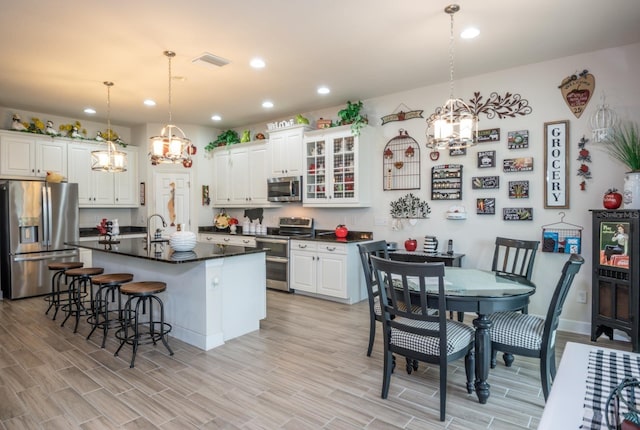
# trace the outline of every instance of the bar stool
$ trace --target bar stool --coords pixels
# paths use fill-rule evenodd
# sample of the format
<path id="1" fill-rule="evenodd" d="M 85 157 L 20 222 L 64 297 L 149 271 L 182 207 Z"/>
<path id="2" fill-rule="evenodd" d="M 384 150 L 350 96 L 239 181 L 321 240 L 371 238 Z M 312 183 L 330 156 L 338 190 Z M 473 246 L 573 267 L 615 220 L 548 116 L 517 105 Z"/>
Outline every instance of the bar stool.
<path id="1" fill-rule="evenodd" d="M 103 329 L 103 336 L 101 348 L 105 348 L 106 339 L 109 328 L 121 328 L 122 312 L 121 295 L 119 289 L 122 284 L 133 280 L 134 275 L 129 273 L 117 273 L 113 274 L 102 274 L 91 277 L 92 284 L 98 286 L 98 288 L 91 302 L 91 313 L 86 321 L 93 327 L 87 337 L 88 341 L 97 328 Z M 115 301 L 117 296 L 117 308 L 113 309 L 109 309 L 109 294 L 111 294 L 111 304 Z"/>
<path id="2" fill-rule="evenodd" d="M 51 293 L 45 297 L 45 301 L 49 302 L 49 305 L 45 313 L 46 316 L 52 307 L 54 307 L 55 311 L 52 319 L 55 320 L 59 309 L 61 305 L 61 294 L 68 294 L 68 289 L 64 291 L 60 291 L 60 283 L 63 276 L 68 269 L 82 268 L 85 263 L 77 261 L 75 262 L 56 262 L 48 264 L 48 269 L 57 271 L 52 275 L 51 286 Z M 66 286 L 68 276 L 65 276 L 65 284 Z"/>
<path id="3" fill-rule="evenodd" d="M 93 295 L 93 290 L 90 277 L 104 273 L 104 269 L 99 267 L 85 268 L 80 268 L 70 269 L 66 271 L 66 275 L 73 278 L 69 286 L 68 300 L 67 304 L 62 307 L 63 311 L 66 312 L 66 316 L 61 325 L 62 328 L 72 314 L 75 318 L 74 332 L 76 334 L 80 316 L 89 316 L 89 309 L 84 305 L 90 303 L 84 301 L 88 294 L 90 300 Z M 87 292 L 87 286 L 89 286 L 89 292 Z"/>
<path id="4" fill-rule="evenodd" d="M 118 356 L 119 351 L 126 344 L 132 345 L 133 349 L 130 368 L 134 367 L 135 356 L 139 345 L 152 343 L 155 345 L 160 339 L 172 357 L 173 353 L 166 339 L 172 327 L 164 321 L 164 308 L 162 300 L 156 295 L 166 290 L 166 282 L 144 281 L 125 284 L 120 287 L 120 293 L 129 296 L 123 311 L 124 317 L 123 327 L 116 331 L 116 337 L 122 342 L 113 356 Z M 160 313 L 160 320 L 154 319 L 153 302 L 156 303 Z M 148 319 L 142 322 L 141 317 L 148 312 Z M 136 306 L 132 309 L 134 299 Z M 144 329 L 145 324 L 149 327 Z"/>

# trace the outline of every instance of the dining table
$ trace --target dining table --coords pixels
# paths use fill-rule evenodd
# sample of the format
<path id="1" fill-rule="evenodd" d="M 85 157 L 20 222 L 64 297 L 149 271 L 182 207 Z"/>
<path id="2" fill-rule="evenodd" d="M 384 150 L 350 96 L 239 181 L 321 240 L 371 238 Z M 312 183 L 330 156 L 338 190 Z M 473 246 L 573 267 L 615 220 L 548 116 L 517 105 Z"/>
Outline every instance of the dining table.
<path id="1" fill-rule="evenodd" d="M 445 267 L 445 291 L 446 309 L 450 311 L 475 313 L 477 317 L 472 322 L 475 329 L 475 381 L 474 386 L 479 402 L 484 405 L 490 396 L 490 386 L 487 381 L 488 377 L 491 357 L 491 338 L 490 331 L 492 323 L 489 316 L 494 312 L 520 310 L 527 305 L 530 297 L 535 291 L 535 284 L 522 277 L 497 273 L 493 271 L 458 267 Z M 438 308 L 438 289 L 437 284 L 431 284 L 427 289 L 427 301 L 429 308 Z"/>

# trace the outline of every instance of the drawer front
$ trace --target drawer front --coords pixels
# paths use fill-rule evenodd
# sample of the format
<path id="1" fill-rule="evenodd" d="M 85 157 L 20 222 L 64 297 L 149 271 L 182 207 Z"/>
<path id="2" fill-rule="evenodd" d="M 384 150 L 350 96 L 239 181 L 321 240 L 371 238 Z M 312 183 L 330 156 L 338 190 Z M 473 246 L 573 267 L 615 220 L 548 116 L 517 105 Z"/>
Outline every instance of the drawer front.
<path id="1" fill-rule="evenodd" d="M 294 251 L 300 250 L 305 251 L 316 251 L 317 249 L 317 242 L 309 241 L 292 240 L 291 243 L 291 250 Z"/>

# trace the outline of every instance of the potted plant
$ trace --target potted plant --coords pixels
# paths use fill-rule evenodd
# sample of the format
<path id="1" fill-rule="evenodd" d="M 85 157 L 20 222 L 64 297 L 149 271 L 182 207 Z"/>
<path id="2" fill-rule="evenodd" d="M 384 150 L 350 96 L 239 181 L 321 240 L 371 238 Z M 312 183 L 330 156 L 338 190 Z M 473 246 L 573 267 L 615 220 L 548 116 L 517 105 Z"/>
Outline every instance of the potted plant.
<path id="1" fill-rule="evenodd" d="M 352 103 L 349 101 L 347 101 L 347 106 L 339 111 L 338 112 L 338 116 L 340 119 L 340 125 L 344 125 L 351 124 L 351 129 L 354 136 L 358 136 L 360 134 L 360 130 L 368 123 L 367 117 L 361 113 L 363 105 L 362 101 L 358 101 L 357 103 Z"/>
<path id="2" fill-rule="evenodd" d="M 606 143 L 606 150 L 610 156 L 624 164 L 629 170 L 625 175 L 623 198 L 625 209 L 640 209 L 640 134 L 637 123 L 628 122 L 622 122 L 613 127 L 611 138 Z"/>
<path id="3" fill-rule="evenodd" d="M 212 151 L 215 147 L 227 145 L 226 146 L 232 145 L 230 144 L 240 143 L 240 138 L 237 132 L 233 130 L 228 130 L 223 132 L 218 136 L 216 140 L 209 143 L 205 148 L 206 151 Z"/>

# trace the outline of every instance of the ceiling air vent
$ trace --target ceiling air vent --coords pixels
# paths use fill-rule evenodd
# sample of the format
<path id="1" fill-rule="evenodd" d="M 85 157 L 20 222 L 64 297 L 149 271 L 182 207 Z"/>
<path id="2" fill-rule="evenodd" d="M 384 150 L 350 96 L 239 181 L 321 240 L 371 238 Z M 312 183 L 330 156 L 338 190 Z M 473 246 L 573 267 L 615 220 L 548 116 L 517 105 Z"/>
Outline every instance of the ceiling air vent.
<path id="1" fill-rule="evenodd" d="M 219 57 L 205 51 L 204 53 L 197 57 L 192 60 L 192 63 L 206 66 L 211 67 L 221 67 L 229 64 L 229 60 Z"/>

